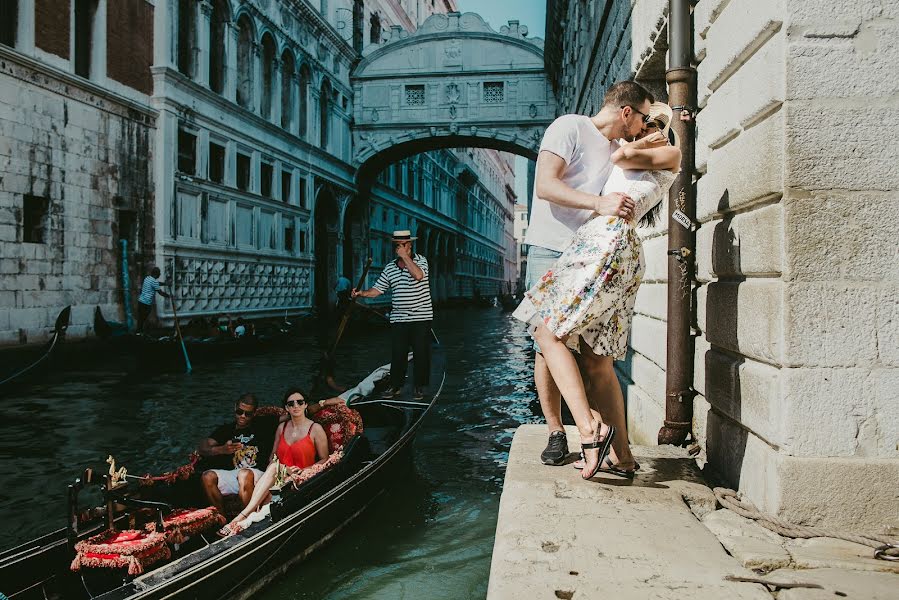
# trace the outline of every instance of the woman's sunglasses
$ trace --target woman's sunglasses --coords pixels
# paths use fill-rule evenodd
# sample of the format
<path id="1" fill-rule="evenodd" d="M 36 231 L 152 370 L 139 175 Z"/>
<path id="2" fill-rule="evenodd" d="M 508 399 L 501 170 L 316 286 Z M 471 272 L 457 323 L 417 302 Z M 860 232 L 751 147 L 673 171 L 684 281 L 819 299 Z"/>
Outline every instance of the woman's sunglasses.
<path id="1" fill-rule="evenodd" d="M 289 407 L 293 406 L 297 406 L 297 407 L 301 406 L 306 403 L 306 399 L 302 399 L 300 400 L 288 400 L 285 402 L 285 406 Z"/>

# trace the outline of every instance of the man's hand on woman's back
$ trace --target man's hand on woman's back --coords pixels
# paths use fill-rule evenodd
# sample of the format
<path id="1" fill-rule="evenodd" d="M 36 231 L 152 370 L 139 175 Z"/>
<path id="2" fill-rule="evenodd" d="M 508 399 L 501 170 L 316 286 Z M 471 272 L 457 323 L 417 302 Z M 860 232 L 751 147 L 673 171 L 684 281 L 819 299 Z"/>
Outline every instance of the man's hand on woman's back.
<path id="1" fill-rule="evenodd" d="M 635 204 L 634 202 L 628 195 L 618 192 L 613 192 L 607 195 L 595 197 L 593 210 L 600 215 L 619 217 L 627 219 L 633 217 Z"/>

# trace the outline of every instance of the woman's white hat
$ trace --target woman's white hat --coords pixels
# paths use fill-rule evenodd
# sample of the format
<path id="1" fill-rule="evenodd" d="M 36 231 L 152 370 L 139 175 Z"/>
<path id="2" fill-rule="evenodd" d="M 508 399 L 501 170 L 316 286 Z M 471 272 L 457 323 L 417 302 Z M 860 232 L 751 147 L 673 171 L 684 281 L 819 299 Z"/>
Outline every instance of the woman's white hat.
<path id="1" fill-rule="evenodd" d="M 671 123 L 673 119 L 673 111 L 668 104 L 661 102 L 655 102 L 650 105 L 648 114 L 651 119 L 657 121 L 662 124 L 661 133 L 671 141 L 673 137 L 672 145 L 679 148 L 679 140 L 676 134 L 671 129 Z M 671 135 L 668 134 L 670 130 Z"/>

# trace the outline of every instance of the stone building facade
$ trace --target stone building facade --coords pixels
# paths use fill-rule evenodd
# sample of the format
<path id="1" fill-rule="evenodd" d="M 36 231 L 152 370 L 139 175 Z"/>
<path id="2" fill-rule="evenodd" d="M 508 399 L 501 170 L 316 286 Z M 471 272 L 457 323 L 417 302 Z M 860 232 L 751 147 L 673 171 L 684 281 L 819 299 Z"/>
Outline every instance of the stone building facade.
<path id="1" fill-rule="evenodd" d="M 797 522 L 878 529 L 898 523 L 899 483 L 899 271 L 896 266 L 897 143 L 894 105 L 896 79 L 889 74 L 899 55 L 891 40 L 899 33 L 899 4 L 868 1 L 845 3 L 820 0 L 700 0 L 693 10 L 695 55 L 698 71 L 696 256 L 693 432 L 709 472 L 745 492 L 756 505 Z M 548 2 L 547 60 L 563 112 L 595 113 L 606 89 L 616 80 L 635 77 L 663 99 L 667 43 L 667 1 L 603 2 Z M 648 268 L 637 302 L 629 357 L 619 365 L 626 390 L 631 436 L 636 443 L 654 443 L 664 417 L 667 251 L 667 226 L 643 232 Z"/>
<path id="2" fill-rule="evenodd" d="M 369 250 L 383 263 L 383 233 L 398 223 L 412 225 L 438 260 L 434 289 L 442 297 L 470 294 L 474 277 L 502 283 L 511 256 L 511 201 L 506 191 L 513 176 L 508 158 L 492 150 L 436 151 L 401 164 L 363 199 L 358 197 L 351 130 L 354 96 L 349 71 L 372 38 L 352 33 L 362 16 L 381 13 L 412 28 L 429 12 L 454 11 L 455 3 L 315 0 L 13 0 L 2 4 L 0 107 L 0 247 L 0 344 L 43 340 L 58 308 L 73 304 L 71 337 L 90 333 L 94 305 L 110 317 L 123 319 L 123 306 L 133 305 L 138 281 L 152 263 L 160 266 L 179 300 L 179 316 L 231 313 L 260 317 L 305 312 L 333 301 L 333 287 L 340 272 L 356 277 Z M 445 213 L 431 194 L 464 199 L 465 214 Z M 157 313 L 165 320 L 172 314 L 169 303 L 160 302 Z M 122 284 L 126 260 L 131 284 L 127 291 Z"/>

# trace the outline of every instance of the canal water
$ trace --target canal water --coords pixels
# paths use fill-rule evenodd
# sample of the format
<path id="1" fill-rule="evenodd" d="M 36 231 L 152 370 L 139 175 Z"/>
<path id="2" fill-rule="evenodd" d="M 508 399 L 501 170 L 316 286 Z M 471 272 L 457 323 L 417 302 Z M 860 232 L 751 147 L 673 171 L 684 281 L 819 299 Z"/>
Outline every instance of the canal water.
<path id="1" fill-rule="evenodd" d="M 533 390 L 530 342 L 522 325 L 496 308 L 439 310 L 434 329 L 447 351 L 448 369 L 444 392 L 415 439 L 414 468 L 325 546 L 264 589 L 259 598 L 448 599 L 483 598 L 486 593 L 498 506 L 511 438 L 518 424 L 538 422 L 540 410 Z M 230 416 L 234 400 L 242 391 L 255 391 L 263 404 L 276 404 L 284 388 L 292 382 L 307 383 L 320 352 L 314 334 L 301 335 L 292 350 L 231 360 L 215 366 L 197 366 L 191 375 L 167 374 L 142 377 L 113 368 L 55 374 L 22 389 L 0 403 L 0 470 L 0 549 L 65 525 L 64 487 L 87 464 L 104 471 L 107 453 L 134 474 L 157 473 L 182 463 L 201 438 Z M 388 329 L 349 330 L 337 351 L 340 381 L 351 384 L 390 359 Z"/>

